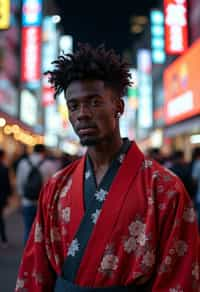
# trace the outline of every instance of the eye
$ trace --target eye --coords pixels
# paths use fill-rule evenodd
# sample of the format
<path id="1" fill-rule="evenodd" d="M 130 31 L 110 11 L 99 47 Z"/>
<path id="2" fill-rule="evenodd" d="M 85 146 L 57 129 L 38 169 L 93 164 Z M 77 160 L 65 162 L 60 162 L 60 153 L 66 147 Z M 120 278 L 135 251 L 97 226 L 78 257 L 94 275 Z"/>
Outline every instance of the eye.
<path id="1" fill-rule="evenodd" d="M 75 112 L 78 108 L 78 103 L 76 103 L 72 102 L 74 103 L 69 103 L 67 104 L 69 111 L 73 112 L 74 110 Z"/>
<path id="2" fill-rule="evenodd" d="M 96 107 L 100 105 L 101 103 L 101 102 L 98 98 L 95 98 L 91 99 L 91 103 L 90 101 L 91 106 Z"/>

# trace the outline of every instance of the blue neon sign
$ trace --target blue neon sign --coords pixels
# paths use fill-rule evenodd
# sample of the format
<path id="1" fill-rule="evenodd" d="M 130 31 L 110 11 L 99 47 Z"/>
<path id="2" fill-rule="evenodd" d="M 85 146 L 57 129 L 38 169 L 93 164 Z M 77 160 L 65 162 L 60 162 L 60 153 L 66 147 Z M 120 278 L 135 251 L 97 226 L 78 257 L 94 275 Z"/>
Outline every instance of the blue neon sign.
<path id="1" fill-rule="evenodd" d="M 40 26 L 42 22 L 42 0 L 23 0 L 22 3 L 22 25 L 25 26 Z"/>

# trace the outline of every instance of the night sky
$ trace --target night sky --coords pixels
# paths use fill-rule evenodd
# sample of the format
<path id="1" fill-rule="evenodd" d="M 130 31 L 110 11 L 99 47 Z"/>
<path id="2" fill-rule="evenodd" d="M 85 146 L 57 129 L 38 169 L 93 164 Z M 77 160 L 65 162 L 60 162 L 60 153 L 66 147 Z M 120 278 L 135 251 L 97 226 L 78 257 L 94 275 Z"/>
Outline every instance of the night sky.
<path id="1" fill-rule="evenodd" d="M 78 42 L 88 42 L 95 46 L 105 42 L 106 48 L 114 48 L 118 53 L 122 53 L 125 49 L 130 48 L 132 43 L 139 36 L 135 37 L 130 32 L 130 17 L 134 15 L 148 15 L 151 8 L 156 8 L 159 1 L 157 0 L 136 0 L 128 1 L 112 0 L 90 1 L 90 5 L 85 1 L 75 1 L 57 0 L 56 2 L 60 9 L 64 31 L 67 34 L 71 34 L 74 38 L 75 47 Z"/>

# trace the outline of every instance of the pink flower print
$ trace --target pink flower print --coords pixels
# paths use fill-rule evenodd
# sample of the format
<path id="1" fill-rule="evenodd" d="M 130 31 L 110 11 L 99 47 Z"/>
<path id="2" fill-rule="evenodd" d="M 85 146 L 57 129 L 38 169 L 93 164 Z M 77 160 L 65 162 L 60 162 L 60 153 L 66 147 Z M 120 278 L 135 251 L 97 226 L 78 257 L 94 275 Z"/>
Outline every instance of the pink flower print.
<path id="1" fill-rule="evenodd" d="M 136 250 L 137 246 L 137 243 L 135 237 L 129 237 L 131 238 L 127 238 L 129 239 L 125 241 L 124 245 L 124 249 L 127 253 L 131 253 L 131 252 Z"/>
<path id="2" fill-rule="evenodd" d="M 104 271 L 112 271 L 117 269 L 118 268 L 118 264 L 119 260 L 118 257 L 111 254 L 106 254 L 108 255 L 104 255 L 104 256 L 101 263 L 101 270 Z"/>
<path id="3" fill-rule="evenodd" d="M 147 251 L 144 256 L 142 262 L 145 266 L 150 267 L 152 267 L 154 265 L 155 261 L 155 255 L 153 251 Z"/>
<path id="4" fill-rule="evenodd" d="M 144 225 L 141 221 L 137 220 L 136 221 L 131 223 L 128 228 L 129 228 L 129 231 L 131 235 L 136 237 L 140 235 L 142 233 L 144 233 L 145 227 L 145 223 Z"/>

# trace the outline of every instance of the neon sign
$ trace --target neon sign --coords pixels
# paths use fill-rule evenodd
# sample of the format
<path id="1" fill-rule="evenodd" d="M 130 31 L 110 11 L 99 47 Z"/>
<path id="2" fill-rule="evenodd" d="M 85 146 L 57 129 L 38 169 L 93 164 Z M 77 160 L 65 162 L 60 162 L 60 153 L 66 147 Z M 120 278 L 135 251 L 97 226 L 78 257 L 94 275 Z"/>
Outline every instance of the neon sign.
<path id="1" fill-rule="evenodd" d="M 164 4 L 165 26 L 165 47 L 166 53 L 171 55 L 176 54 L 180 54 L 184 52 L 188 47 L 188 30 L 187 9 L 187 0 L 164 0 Z"/>

